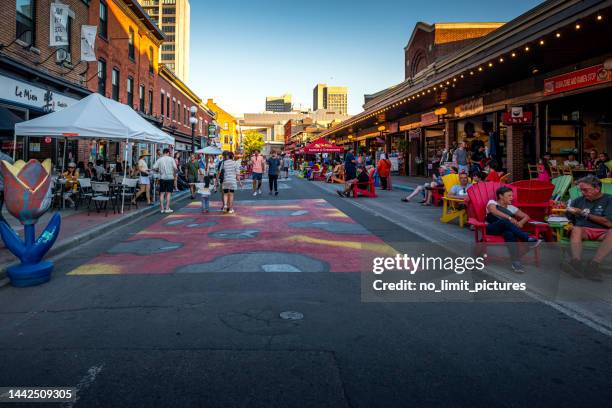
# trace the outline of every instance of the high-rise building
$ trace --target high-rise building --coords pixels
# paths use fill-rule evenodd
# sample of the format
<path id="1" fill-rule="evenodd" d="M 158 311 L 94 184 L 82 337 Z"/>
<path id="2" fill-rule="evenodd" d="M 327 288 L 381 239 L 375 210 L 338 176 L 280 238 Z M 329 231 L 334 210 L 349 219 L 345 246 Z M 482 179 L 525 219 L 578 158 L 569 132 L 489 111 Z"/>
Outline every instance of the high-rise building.
<path id="1" fill-rule="evenodd" d="M 271 112 L 292 112 L 292 97 L 289 93 L 278 97 L 272 96 L 266 97 L 266 111 Z"/>
<path id="2" fill-rule="evenodd" d="M 344 115 L 348 112 L 348 87 L 330 86 L 323 84 L 317 84 L 313 91 L 313 110 L 325 109 L 331 111 Z"/>
<path id="3" fill-rule="evenodd" d="M 189 78 L 189 64 L 190 44 L 189 40 L 190 30 L 190 7 L 189 0 L 138 0 L 144 9 L 158 25 L 166 36 L 166 40 L 162 45 L 160 51 L 160 62 L 164 64 L 176 74 L 183 82 L 187 82 Z"/>

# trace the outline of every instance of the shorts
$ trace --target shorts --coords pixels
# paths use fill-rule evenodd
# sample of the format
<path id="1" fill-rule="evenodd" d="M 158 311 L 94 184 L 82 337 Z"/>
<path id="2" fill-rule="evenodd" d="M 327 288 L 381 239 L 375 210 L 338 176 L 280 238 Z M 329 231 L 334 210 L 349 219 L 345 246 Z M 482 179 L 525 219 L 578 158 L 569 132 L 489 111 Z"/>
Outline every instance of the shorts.
<path id="1" fill-rule="evenodd" d="M 148 176 L 140 176 L 139 179 L 139 184 L 142 185 L 148 185 L 150 184 L 150 180 Z"/>
<path id="2" fill-rule="evenodd" d="M 582 229 L 587 240 L 594 241 L 599 241 L 605 239 L 606 236 L 610 230 L 609 229 L 597 228 L 586 227 L 582 227 Z"/>
<path id="3" fill-rule="evenodd" d="M 287 172 L 289 169 L 288 167 L 283 167 L 282 170 L 283 171 Z"/>
<path id="4" fill-rule="evenodd" d="M 229 193 L 233 193 L 236 191 L 233 189 L 223 189 L 223 193 L 225 194 Z"/>
<path id="5" fill-rule="evenodd" d="M 160 180 L 160 193 L 172 193 L 174 190 L 174 180 L 162 180 L 164 179 Z"/>
<path id="6" fill-rule="evenodd" d="M 263 178 L 263 173 L 257 173 L 253 172 L 252 175 L 252 179 L 255 181 L 261 181 Z"/>

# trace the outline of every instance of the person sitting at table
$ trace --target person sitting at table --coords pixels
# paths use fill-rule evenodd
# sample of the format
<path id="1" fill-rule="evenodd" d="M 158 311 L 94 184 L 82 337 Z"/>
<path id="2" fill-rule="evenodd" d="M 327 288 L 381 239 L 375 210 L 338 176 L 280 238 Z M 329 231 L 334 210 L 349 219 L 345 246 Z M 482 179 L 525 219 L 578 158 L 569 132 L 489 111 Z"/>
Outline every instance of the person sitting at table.
<path id="1" fill-rule="evenodd" d="M 356 184 L 367 184 L 370 180 L 368 172 L 366 169 L 365 165 L 361 164 L 358 167 L 358 171 L 357 178 L 350 180 L 345 183 L 345 187 L 343 191 L 337 190 L 337 194 L 342 197 L 350 197 L 351 193 L 353 190 Z"/>
<path id="2" fill-rule="evenodd" d="M 546 181 L 544 182 L 549 182 L 551 181 L 551 177 L 549 167 L 549 162 L 546 158 L 542 157 L 538 162 L 537 167 L 538 175 L 537 180 Z"/>
<path id="3" fill-rule="evenodd" d="M 412 193 L 405 197 L 400 200 L 406 202 L 410 202 L 410 200 L 420 193 L 424 193 L 424 199 L 420 203 L 427 206 L 431 205 L 432 198 L 433 194 L 432 191 L 436 188 L 445 186 L 441 178 L 445 175 L 450 174 L 450 170 L 443 166 L 438 167 L 438 173 L 432 175 L 433 181 L 424 184 L 416 187 Z"/>
<path id="4" fill-rule="evenodd" d="M 96 171 L 92 162 L 88 162 L 85 172 L 86 177 L 92 180 L 95 180 L 96 178 Z"/>
<path id="5" fill-rule="evenodd" d="M 567 160 L 565 160 L 563 164 L 565 168 L 572 168 L 579 167 L 580 164 L 576 159 L 574 154 L 569 154 Z"/>
<path id="6" fill-rule="evenodd" d="M 326 173 L 326 182 L 329 183 L 331 182 L 333 177 L 338 178 L 342 172 L 343 166 L 339 159 L 336 158 L 334 161 L 334 165 L 333 169 L 332 169 Z"/>
<path id="7" fill-rule="evenodd" d="M 78 185 L 79 171 L 75 162 L 70 162 L 68 165 L 68 169 L 63 173 L 63 177 L 65 180 L 65 185 L 64 200 L 68 201 L 69 205 L 73 205 L 72 195 L 76 193 L 78 189 Z"/>
<path id="8" fill-rule="evenodd" d="M 96 162 L 95 169 L 97 180 L 101 182 L 105 181 L 106 170 L 103 165 L 104 162 L 101 160 L 97 160 Z"/>
<path id="9" fill-rule="evenodd" d="M 531 248 L 535 248 L 541 244 L 542 240 L 531 237 L 522 229 L 530 219 L 528 215 L 512 205 L 513 197 L 513 191 L 510 187 L 502 186 L 496 190 L 496 196 L 497 200 L 490 200 L 487 204 L 486 211 L 487 213 L 486 218 L 487 224 L 486 228 L 487 234 L 494 235 L 503 236 L 510 254 L 511 260 L 511 268 L 516 273 L 525 273 L 524 268 L 520 260 L 518 248 L 516 243 L 520 241 L 529 242 Z"/>
<path id="10" fill-rule="evenodd" d="M 595 281 L 602 281 L 601 264 L 612 251 L 612 234 L 610 230 L 612 226 L 612 195 L 603 193 L 601 181 L 591 174 L 579 180 L 577 184 L 583 195 L 572 202 L 566 210 L 568 218 L 573 224 L 570 237 L 571 251 L 571 260 L 563 265 L 563 269 L 574 277 L 583 277 Z M 601 242 L 592 260 L 586 265 L 582 264 L 583 240 L 597 241 Z"/>
<path id="11" fill-rule="evenodd" d="M 591 149 L 593 150 L 590 150 L 589 154 L 584 161 L 585 167 L 588 170 L 595 170 L 596 163 L 598 159 L 598 153 L 596 149 Z"/>

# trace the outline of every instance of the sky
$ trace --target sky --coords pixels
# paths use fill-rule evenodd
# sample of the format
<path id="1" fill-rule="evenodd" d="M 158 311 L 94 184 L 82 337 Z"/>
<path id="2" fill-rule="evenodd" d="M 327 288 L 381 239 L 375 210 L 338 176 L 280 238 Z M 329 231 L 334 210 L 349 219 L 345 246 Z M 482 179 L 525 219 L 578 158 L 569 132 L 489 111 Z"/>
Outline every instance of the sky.
<path id="1" fill-rule="evenodd" d="M 376 92 L 403 81 L 404 77 L 404 49 L 417 22 L 498 21 L 509 21 L 542 2 L 533 0 L 502 1 L 498 0 L 439 0 L 435 1 L 411 0 L 298 0 L 233 0 L 213 1 L 191 0 L 191 50 L 189 86 L 203 99 L 212 98 L 223 108 L 236 116 L 265 111 L 265 97 L 291 93 L 295 108 L 312 108 L 312 90 L 317 83 L 349 87 L 349 114 L 356 114 L 362 111 L 363 95 Z"/>

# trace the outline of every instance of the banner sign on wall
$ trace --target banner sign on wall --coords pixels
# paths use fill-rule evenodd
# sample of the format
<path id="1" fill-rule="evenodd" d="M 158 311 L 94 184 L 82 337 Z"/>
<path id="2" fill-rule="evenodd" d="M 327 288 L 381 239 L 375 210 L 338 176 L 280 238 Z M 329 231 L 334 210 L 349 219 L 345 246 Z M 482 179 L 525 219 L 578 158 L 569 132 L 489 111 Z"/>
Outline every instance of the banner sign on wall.
<path id="1" fill-rule="evenodd" d="M 456 117 L 462 118 L 463 117 L 478 115 L 484 111 L 484 107 L 483 98 L 481 97 L 469 101 L 456 107 L 454 111 Z"/>
<path id="2" fill-rule="evenodd" d="M 97 26 L 85 25 L 81 25 L 81 61 L 87 61 L 92 62 L 97 60 L 95 52 L 95 43 L 97 32 Z"/>
<path id="3" fill-rule="evenodd" d="M 69 97 L 63 95 L 34 85 L 26 82 L 4 76 L 0 76 L 0 99 L 21 104 L 30 107 L 41 109 L 46 112 L 56 111 L 68 107 L 79 100 Z"/>
<path id="4" fill-rule="evenodd" d="M 575 71 L 550 78 L 545 80 L 544 85 L 544 95 L 551 95 L 596 85 L 612 81 L 612 71 L 605 68 L 603 63 L 598 65 Z"/>
<path id="5" fill-rule="evenodd" d="M 50 16 L 50 46 L 54 47 L 65 46 L 69 45 L 68 21 L 69 13 L 69 6 L 65 4 L 55 3 L 51 3 Z"/>

